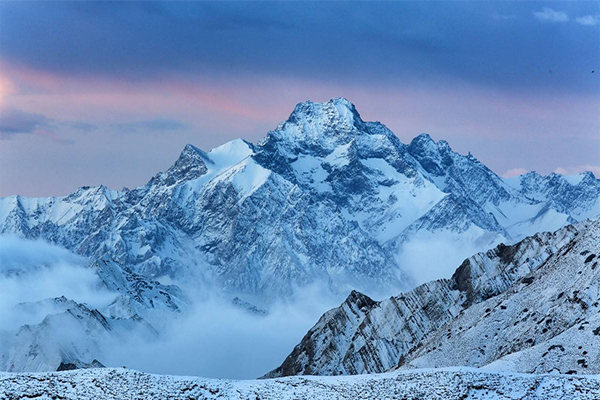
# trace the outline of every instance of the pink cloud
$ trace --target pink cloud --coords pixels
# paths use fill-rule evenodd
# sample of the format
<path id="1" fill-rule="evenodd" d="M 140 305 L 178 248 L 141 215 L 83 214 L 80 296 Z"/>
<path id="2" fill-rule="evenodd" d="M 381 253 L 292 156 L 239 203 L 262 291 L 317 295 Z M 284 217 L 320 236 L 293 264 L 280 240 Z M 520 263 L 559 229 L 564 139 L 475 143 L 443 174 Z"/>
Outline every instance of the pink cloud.
<path id="1" fill-rule="evenodd" d="M 42 70 L 32 68 L 25 65 L 17 65 L 9 63 L 0 60 L 0 74 L 3 78 L 13 82 L 13 90 L 17 86 L 19 86 L 21 90 L 32 90 L 37 92 L 42 91 L 55 90 L 60 89 L 61 84 L 64 80 L 62 77 Z"/>
<path id="2" fill-rule="evenodd" d="M 524 168 L 512 168 L 514 169 L 510 169 L 503 173 L 501 176 L 505 178 L 509 178 L 525 174 L 526 173 L 530 171 Z"/>
<path id="3" fill-rule="evenodd" d="M 529 135 L 543 136 L 561 127 L 576 135 L 577 129 L 595 113 L 600 103 L 597 98 L 557 98 L 535 94 L 507 92 L 490 93 L 490 88 L 467 85 L 459 81 L 449 82 L 443 87 L 423 88 L 421 84 L 409 83 L 394 86 L 382 85 L 359 86 L 350 82 L 342 84 L 324 83 L 317 80 L 305 80 L 277 77 L 241 77 L 236 80 L 212 79 L 200 76 L 190 80 L 183 77 L 173 77 L 151 82 L 127 82 L 98 77 L 68 77 L 2 64 L 20 89 L 34 87 L 38 90 L 20 90 L 9 95 L 14 107 L 26 109 L 35 103 L 35 111 L 65 119 L 112 119 L 136 118 L 168 114 L 182 118 L 199 127 L 230 129 L 242 133 L 250 127 L 273 127 L 288 115 L 296 103 L 306 100 L 323 101 L 333 97 L 345 96 L 355 103 L 365 119 L 381 120 L 403 139 L 408 140 L 423 131 L 438 132 L 443 135 L 455 135 L 485 137 L 521 137 L 525 126 Z"/>
<path id="4" fill-rule="evenodd" d="M 93 157 L 104 157 L 120 164 L 127 174 L 98 173 L 98 181 L 118 187 L 144 183 L 144 179 L 169 165 L 187 142 L 208 150 L 226 141 L 239 137 L 255 142 L 287 117 L 297 103 L 305 100 L 322 101 L 342 96 L 354 102 L 363 119 L 382 121 L 406 143 L 421 132 L 431 133 L 435 139 L 447 139 L 455 150 L 464 153 L 470 151 L 490 168 L 505 172 L 503 176 L 512 176 L 525 172 L 525 168 L 512 168 L 519 165 L 546 173 L 561 165 L 570 165 L 581 156 L 578 148 L 573 149 L 571 158 L 556 144 L 563 141 L 567 131 L 570 138 L 591 141 L 600 129 L 596 112 L 600 104 L 599 98 L 551 96 L 541 93 L 520 93 L 495 90 L 451 80 L 442 86 L 425 87 L 419 82 L 362 85 L 352 82 L 327 82 L 277 76 L 244 76 L 226 80 L 202 76 L 187 77 L 177 76 L 149 82 L 128 82 L 94 76 L 85 78 L 54 75 L 46 72 L 9 68 L 0 70 L 0 93 L 11 107 L 44 115 L 56 120 L 87 122 L 102 127 L 84 140 L 72 132 L 54 129 L 54 137 L 48 132 L 38 132 L 37 136 L 49 137 L 58 145 L 61 141 L 75 143 L 61 153 L 63 157 L 72 157 L 69 152 L 81 152 Z M 181 122 L 191 128 L 173 135 L 159 135 L 141 143 L 139 136 L 124 136 L 103 128 L 114 124 L 159 118 L 167 117 Z M 134 171 L 126 166 L 132 152 L 153 154 L 151 159 Z M 14 154 L 26 151 L 16 147 L 28 140 L 28 151 L 35 146 L 35 135 L 3 144 Z M 529 146 L 530 153 L 515 149 L 492 144 L 519 143 L 523 148 Z M 95 168 L 79 178 L 79 184 L 89 184 L 89 177 L 96 173 Z M 20 175 L 32 179 L 44 179 L 42 170 L 38 175 Z M 593 158 L 588 157 L 581 163 L 597 164 Z M 48 141 L 38 147 L 45 152 Z M 47 164 L 57 164 L 57 156 Z M 74 172 L 61 170 L 61 174 L 74 174 Z M 130 153 L 122 156 L 116 149 Z M 70 184 L 69 177 L 61 180 Z M 550 143 L 543 150 L 541 144 Z"/>
<path id="5" fill-rule="evenodd" d="M 554 172 L 563 175 L 574 175 L 579 174 L 585 172 L 592 172 L 596 177 L 600 177 L 600 165 L 594 165 L 586 164 L 582 165 L 567 167 L 560 167 L 556 168 Z"/>

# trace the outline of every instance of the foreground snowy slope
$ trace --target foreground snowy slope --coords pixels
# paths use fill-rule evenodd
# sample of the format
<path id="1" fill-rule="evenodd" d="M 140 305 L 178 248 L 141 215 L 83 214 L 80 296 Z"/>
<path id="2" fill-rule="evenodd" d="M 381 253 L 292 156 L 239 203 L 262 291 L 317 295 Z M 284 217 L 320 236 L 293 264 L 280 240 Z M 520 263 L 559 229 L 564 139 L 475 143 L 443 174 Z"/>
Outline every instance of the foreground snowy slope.
<path id="1" fill-rule="evenodd" d="M 39 198 L 9 197 L 0 199 L 0 232 L 28 238 L 41 238 L 61 245 L 78 254 L 96 259 L 106 256 L 140 274 L 151 277 L 166 275 L 197 286 L 203 283 L 263 304 L 293 294 L 295 288 L 318 283 L 337 293 L 346 293 L 352 289 L 393 293 L 450 273 L 463 258 L 501 242 L 510 243 L 539 231 L 549 231 L 600 213 L 600 182 L 590 173 L 568 178 L 554 174 L 544 178 L 534 173 L 505 181 L 472 156 L 456 154 L 445 141 L 436 142 L 423 133 L 406 146 L 382 123 L 363 121 L 353 104 L 343 98 L 323 103 L 300 102 L 289 117 L 255 145 L 238 139 L 206 152 L 188 144 L 172 167 L 152 178 L 146 185 L 132 190 L 115 191 L 104 187 L 84 187 L 65 197 Z M 433 248 L 446 253 L 432 260 Z M 436 270 L 425 268 L 435 262 Z"/>
<path id="2" fill-rule="evenodd" d="M 596 374 L 600 372 L 600 270 L 598 266 L 600 254 L 600 220 L 588 226 L 581 226 L 578 234 L 539 267 L 516 282 L 503 293 L 468 308 L 440 330 L 434 333 L 420 347 L 404 357 L 402 365 L 408 368 L 421 366 L 436 367 L 455 365 L 483 366 L 488 365 L 490 369 L 538 373 L 557 371 L 563 373 Z"/>
<path id="3" fill-rule="evenodd" d="M 600 373 L 600 270 L 597 266 L 600 253 L 600 220 L 565 227 L 553 233 L 536 234 L 512 246 L 501 245 L 485 253 L 476 254 L 463 262 L 451 279 L 433 281 L 422 285 L 409 292 L 378 302 L 358 292 L 353 292 L 340 307 L 326 312 L 281 365 L 266 376 L 359 374 L 383 372 L 398 365 L 410 368 L 430 368 L 448 366 L 485 366 L 518 372 Z"/>
<path id="4" fill-rule="evenodd" d="M 233 381 L 186 377 L 151 375 L 125 369 L 92 369 L 55 373 L 21 374 L 0 373 L 0 400 L 11 400 L 31 398 L 72 400 L 89 399 L 107 400 L 112 399 L 234 399 L 257 400 L 346 399 L 350 400 L 403 399 L 442 399 L 449 400 L 470 399 L 573 400 L 597 400 L 600 396 L 600 378 L 587 376 L 501 374 L 469 369 L 420 370 L 348 377 L 291 377 L 271 380 L 251 381 Z"/>

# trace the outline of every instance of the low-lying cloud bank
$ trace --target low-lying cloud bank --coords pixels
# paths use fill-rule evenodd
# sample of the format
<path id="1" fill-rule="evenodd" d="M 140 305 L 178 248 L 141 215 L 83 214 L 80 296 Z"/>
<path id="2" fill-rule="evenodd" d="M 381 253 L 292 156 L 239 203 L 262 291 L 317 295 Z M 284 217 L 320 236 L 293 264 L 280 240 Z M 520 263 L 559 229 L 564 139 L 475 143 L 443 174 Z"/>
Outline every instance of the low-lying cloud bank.
<path id="1" fill-rule="evenodd" d="M 209 293 L 188 294 L 190 299 L 198 299 L 184 313 L 173 313 L 163 320 L 156 339 L 150 339 L 145 329 L 133 330 L 117 342 L 101 343 L 102 357 L 97 357 L 107 366 L 125 366 L 148 372 L 226 378 L 255 378 L 278 366 L 325 310 L 339 305 L 344 296 L 326 295 L 326 288 L 311 287 L 300 290 L 294 302 L 273 304 L 267 316 L 255 316 L 233 305 L 231 298 Z M 13 236 L 0 236 L 0 330 L 13 331 L 25 324 L 39 324 L 48 313 L 58 312 L 46 307 L 14 307 L 21 303 L 31 303 L 50 298 L 64 296 L 71 300 L 100 309 L 113 301 L 117 295 L 102 288 L 100 280 L 93 269 L 88 267 L 90 261 L 63 248 L 41 241 L 24 240 Z"/>
<path id="2" fill-rule="evenodd" d="M 31 303 L 50 298 L 64 296 L 74 301 L 88 304 L 93 307 L 99 307 L 114 299 L 115 295 L 99 288 L 100 280 L 93 270 L 85 267 L 89 261 L 72 253 L 65 249 L 40 240 L 35 241 L 25 240 L 12 236 L 0 236 L 0 316 L 0 330 L 12 330 L 24 324 L 35 324 L 41 322 L 45 315 L 35 312 L 24 312 L 23 308 L 15 309 L 15 306 L 21 303 Z"/>
<path id="3" fill-rule="evenodd" d="M 171 321 L 159 340 L 142 342 L 136 339 L 130 340 L 134 345 L 127 343 L 110 353 L 105 361 L 110 365 L 118 365 L 122 363 L 128 367 L 154 373 L 165 374 L 190 375 L 219 378 L 249 379 L 259 377 L 278 366 L 326 310 L 339 305 L 337 299 L 313 296 L 313 292 L 293 303 L 275 305 L 266 316 L 252 315 L 234 306 L 225 299 L 215 298 L 196 304 L 192 310 Z"/>
<path id="4" fill-rule="evenodd" d="M 96 357 L 107 366 L 124 366 L 151 373 L 242 379 L 259 377 L 278 366 L 326 310 L 339 306 L 348 293 L 332 294 L 327 287 L 317 285 L 296 289 L 294 298 L 271 305 L 267 316 L 254 315 L 232 303 L 233 296 L 226 296 L 216 290 L 207 294 L 204 284 L 198 293 L 186 292 L 190 303 L 188 309 L 180 313 L 172 312 L 156 314 L 151 310 L 143 317 L 153 324 L 160 334 L 156 339 L 142 326 L 119 336 L 117 341 L 111 340 L 100 344 L 101 355 Z M 46 314 L 54 312 L 46 308 L 33 308 L 25 314 L 22 307 L 14 308 L 18 303 L 30 303 L 49 298 L 64 296 L 73 301 L 101 310 L 115 299 L 117 294 L 104 289 L 94 269 L 89 268 L 90 260 L 76 255 L 63 248 L 41 241 L 31 241 L 8 236 L 0 236 L 0 330 L 14 331 L 24 324 L 36 324 L 42 321 Z M 479 244 L 453 246 L 449 237 L 417 237 L 405 245 L 399 259 L 407 289 L 430 280 L 450 276 L 463 259 L 481 249 Z M 400 293 L 365 293 L 377 300 Z"/>

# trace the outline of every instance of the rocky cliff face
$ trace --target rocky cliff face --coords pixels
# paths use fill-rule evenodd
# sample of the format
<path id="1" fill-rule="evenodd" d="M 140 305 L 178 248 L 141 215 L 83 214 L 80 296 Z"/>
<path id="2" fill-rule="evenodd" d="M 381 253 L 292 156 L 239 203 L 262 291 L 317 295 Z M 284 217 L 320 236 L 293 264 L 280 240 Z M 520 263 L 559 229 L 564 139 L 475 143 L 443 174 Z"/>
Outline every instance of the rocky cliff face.
<path id="1" fill-rule="evenodd" d="M 598 356 L 595 349 L 600 346 L 600 335 L 594 334 L 599 297 L 597 264 L 595 260 L 599 253 L 600 221 L 567 226 L 553 233 L 536 234 L 510 246 L 502 244 L 484 253 L 479 253 L 465 260 L 450 280 L 432 281 L 406 293 L 378 302 L 354 291 L 341 306 L 326 313 L 278 368 L 265 377 L 308 374 L 323 375 L 378 373 L 397 366 L 420 367 L 505 365 L 509 363 L 515 372 L 549 372 L 556 370 L 565 373 L 572 370 L 597 373 L 597 366 L 589 366 Z"/>

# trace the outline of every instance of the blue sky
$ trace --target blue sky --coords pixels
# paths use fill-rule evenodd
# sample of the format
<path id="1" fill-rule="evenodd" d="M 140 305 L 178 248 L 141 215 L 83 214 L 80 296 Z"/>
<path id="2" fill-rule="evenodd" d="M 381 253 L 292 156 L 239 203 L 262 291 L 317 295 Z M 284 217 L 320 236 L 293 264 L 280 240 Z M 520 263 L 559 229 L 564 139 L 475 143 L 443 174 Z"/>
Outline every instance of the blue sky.
<path id="1" fill-rule="evenodd" d="M 65 194 L 82 185 L 105 184 L 114 188 L 140 185 L 174 161 L 186 142 L 208 149 L 238 136 L 256 142 L 288 115 L 296 103 L 306 100 L 323 101 L 343 95 L 355 104 L 364 119 L 385 122 L 405 143 L 423 131 L 448 142 L 457 152 L 470 152 L 501 175 L 530 170 L 574 173 L 588 169 L 600 174 L 600 2 L 430 2 L 59 2 L 0 2 L 0 194 L 48 195 Z"/>

